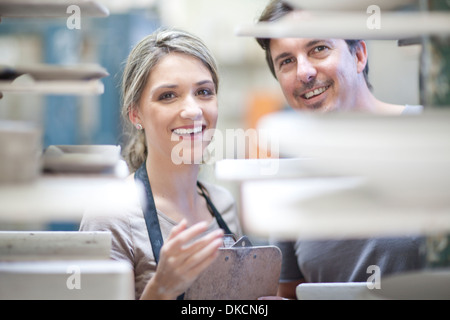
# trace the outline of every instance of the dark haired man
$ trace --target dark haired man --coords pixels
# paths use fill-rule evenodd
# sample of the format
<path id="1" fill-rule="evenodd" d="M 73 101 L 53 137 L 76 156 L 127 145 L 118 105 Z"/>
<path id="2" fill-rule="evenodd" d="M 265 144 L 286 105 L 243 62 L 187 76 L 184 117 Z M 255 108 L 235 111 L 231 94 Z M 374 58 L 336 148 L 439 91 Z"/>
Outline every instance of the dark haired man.
<path id="1" fill-rule="evenodd" d="M 410 112 L 420 112 L 422 107 L 390 104 L 379 100 L 373 95 L 368 77 L 368 54 L 365 40 L 291 38 L 257 38 L 258 42 L 265 51 L 268 65 L 272 73 L 279 83 L 289 105 L 296 110 L 311 110 L 325 112 L 336 110 L 354 110 L 385 114 L 398 114 Z M 301 14 L 282 1 L 276 0 L 269 3 L 259 20 L 261 22 L 267 22 L 276 21 L 287 15 L 298 15 L 293 19 L 301 19 Z"/>
<path id="2" fill-rule="evenodd" d="M 380 101 L 372 94 L 368 76 L 368 55 L 365 41 L 359 40 L 289 38 L 258 38 L 257 40 L 266 53 L 266 59 L 272 73 L 279 83 L 289 105 L 294 109 L 303 111 L 326 112 L 342 110 L 353 110 L 384 114 L 418 113 L 422 110 L 422 106 L 408 106 L 391 104 Z M 424 261 L 419 250 L 423 240 L 419 237 L 406 237 L 404 238 L 387 238 L 311 241 L 297 241 L 277 243 L 283 253 L 283 262 L 278 295 L 282 297 L 295 298 L 295 287 L 302 282 L 366 282 L 371 275 L 368 271 L 369 266 L 378 266 L 382 275 L 423 268 Z M 259 21 L 269 22 L 278 20 L 287 15 L 299 14 L 281 0 L 272 0 L 266 8 Z"/>

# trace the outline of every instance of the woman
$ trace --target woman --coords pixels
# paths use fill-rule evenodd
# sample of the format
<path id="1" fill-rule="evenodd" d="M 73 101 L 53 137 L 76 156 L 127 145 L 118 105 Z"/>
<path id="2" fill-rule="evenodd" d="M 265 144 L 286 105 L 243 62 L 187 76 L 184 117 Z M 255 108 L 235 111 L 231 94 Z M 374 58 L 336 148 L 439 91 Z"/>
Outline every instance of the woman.
<path id="1" fill-rule="evenodd" d="M 147 201 L 143 206 L 139 204 L 107 219 L 92 215 L 84 215 L 80 230 L 110 230 L 113 237 L 112 258 L 119 260 L 125 260 L 134 268 L 135 276 L 136 297 L 143 299 L 173 299 L 181 297 L 202 271 L 208 267 L 216 257 L 225 231 L 240 235 L 240 228 L 231 194 L 223 188 L 197 181 L 202 154 L 211 137 L 204 137 L 215 128 L 218 114 L 218 104 L 217 95 L 219 82 L 216 64 L 209 51 L 200 39 L 186 32 L 169 29 L 161 29 L 143 39 L 130 53 L 124 72 L 122 85 L 123 103 L 122 115 L 131 127 L 130 137 L 124 156 L 133 174 L 131 178 L 145 186 Z"/>

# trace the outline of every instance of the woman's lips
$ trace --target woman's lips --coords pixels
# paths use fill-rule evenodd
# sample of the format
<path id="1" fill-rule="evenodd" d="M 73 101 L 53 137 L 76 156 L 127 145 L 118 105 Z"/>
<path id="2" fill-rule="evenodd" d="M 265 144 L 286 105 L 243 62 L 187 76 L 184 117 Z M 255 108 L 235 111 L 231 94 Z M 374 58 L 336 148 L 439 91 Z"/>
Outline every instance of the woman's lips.
<path id="1" fill-rule="evenodd" d="M 202 136 L 202 134 L 206 127 L 206 125 L 200 124 L 198 125 L 192 125 L 179 127 L 177 128 L 172 130 L 172 133 L 184 139 L 191 139 Z"/>
<path id="2" fill-rule="evenodd" d="M 178 128 L 173 130 L 174 133 L 178 135 L 185 135 L 196 134 L 202 131 L 203 130 L 203 126 L 195 126 L 197 127 L 187 128 Z"/>

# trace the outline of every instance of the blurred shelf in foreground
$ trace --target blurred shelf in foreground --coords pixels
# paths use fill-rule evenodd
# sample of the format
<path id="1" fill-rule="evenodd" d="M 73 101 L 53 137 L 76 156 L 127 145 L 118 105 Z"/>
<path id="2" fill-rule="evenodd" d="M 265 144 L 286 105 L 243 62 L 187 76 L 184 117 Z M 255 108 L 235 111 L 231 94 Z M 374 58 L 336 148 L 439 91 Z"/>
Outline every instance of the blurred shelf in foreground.
<path id="1" fill-rule="evenodd" d="M 347 39 L 384 40 L 396 40 L 408 38 L 414 38 L 433 35 L 438 36 L 448 36 L 450 33 L 450 14 L 443 12 L 384 12 L 381 16 L 379 28 L 372 27 L 368 20 L 370 16 L 365 13 L 353 12 L 338 12 L 311 12 L 305 13 L 299 12 L 286 16 L 279 20 L 274 22 L 261 22 L 256 24 L 239 26 L 236 30 L 236 35 L 241 36 L 264 38 L 313 38 L 326 39 L 330 38 Z"/>
<path id="2" fill-rule="evenodd" d="M 73 5 L 78 6 L 83 15 L 91 17 L 105 17 L 109 16 L 109 10 L 104 6 L 96 1 L 88 0 L 2 0 L 0 3 L 0 17 L 22 18 L 27 17 L 43 17 L 47 18 L 64 17 L 69 17 L 72 11 L 67 12 L 69 7 Z"/>

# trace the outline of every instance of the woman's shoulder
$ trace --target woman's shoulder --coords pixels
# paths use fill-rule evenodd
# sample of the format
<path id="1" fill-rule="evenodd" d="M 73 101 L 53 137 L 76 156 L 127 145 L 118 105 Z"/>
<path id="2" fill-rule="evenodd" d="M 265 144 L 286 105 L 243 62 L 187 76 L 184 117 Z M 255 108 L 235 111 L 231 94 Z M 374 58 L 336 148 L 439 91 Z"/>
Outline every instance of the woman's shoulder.
<path id="1" fill-rule="evenodd" d="M 86 209 L 83 215 L 80 225 L 80 230 L 90 231 L 99 230 L 125 229 L 129 229 L 131 220 L 137 216 L 142 215 L 142 211 L 140 201 L 142 197 L 142 193 L 132 180 L 127 180 L 126 182 L 128 186 L 127 191 L 129 193 L 120 195 L 124 197 L 126 200 L 117 202 L 115 206 L 93 206 Z"/>

